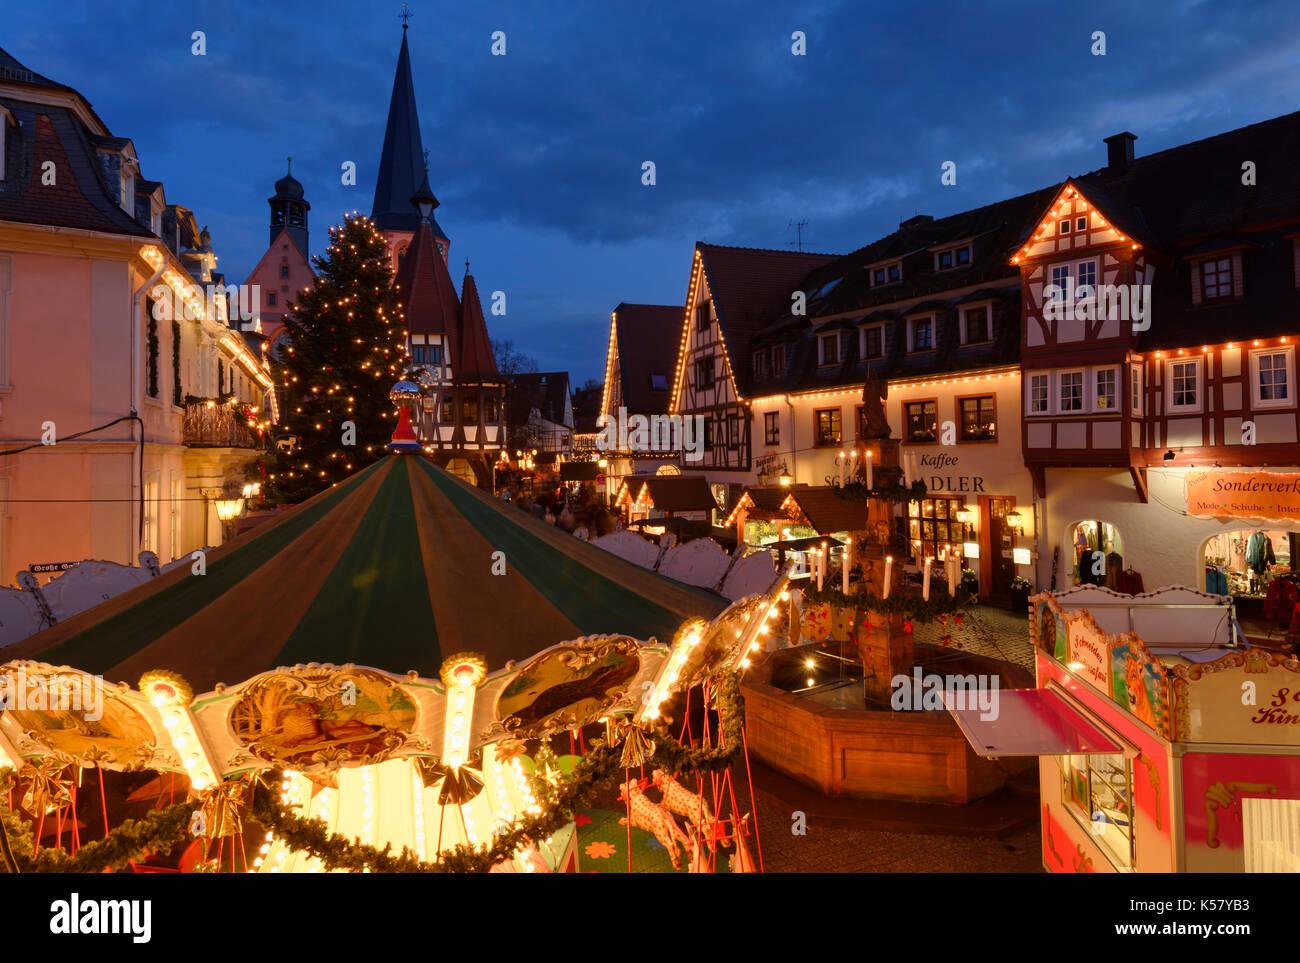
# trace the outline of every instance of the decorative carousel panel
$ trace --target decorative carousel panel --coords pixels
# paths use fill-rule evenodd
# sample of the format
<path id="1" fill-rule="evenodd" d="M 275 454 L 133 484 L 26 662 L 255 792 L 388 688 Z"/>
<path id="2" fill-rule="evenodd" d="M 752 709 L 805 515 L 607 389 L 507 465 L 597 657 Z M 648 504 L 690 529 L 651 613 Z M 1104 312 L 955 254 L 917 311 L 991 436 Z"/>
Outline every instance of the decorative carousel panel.
<path id="1" fill-rule="evenodd" d="M 634 711 L 639 703 L 640 686 L 654 677 L 667 652 L 659 647 L 646 647 L 630 636 L 597 635 L 556 645 L 538 654 L 513 673 L 496 697 L 496 720 L 481 734 L 484 740 L 504 738 L 515 740 L 541 739 L 556 732 L 580 727 L 617 713 Z"/>
<path id="2" fill-rule="evenodd" d="M 298 770 L 335 769 L 344 766 L 364 766 L 397 755 L 435 751 L 429 736 L 421 731 L 421 695 L 398 683 L 398 677 L 371 668 L 313 664 L 264 674 L 239 687 L 227 704 L 226 726 L 239 750 L 226 760 L 231 765 L 259 761 Z"/>
<path id="3" fill-rule="evenodd" d="M 750 648 L 774 606 L 773 596 L 765 593 L 748 597 L 735 602 L 720 614 L 696 637 L 688 633 L 675 641 L 674 652 L 682 651 L 677 647 L 682 646 L 688 650 L 676 670 L 676 681 L 670 684 L 671 691 L 685 691 L 738 666 Z"/>
<path id="4" fill-rule="evenodd" d="M 39 662 L 23 661 L 0 665 L 0 727 L 6 740 L 23 757 L 50 757 L 64 763 L 129 771 L 147 768 L 180 769 L 180 760 L 160 745 L 158 716 L 142 695 L 121 684 L 106 683 L 102 678 L 64 666 L 58 667 Z"/>

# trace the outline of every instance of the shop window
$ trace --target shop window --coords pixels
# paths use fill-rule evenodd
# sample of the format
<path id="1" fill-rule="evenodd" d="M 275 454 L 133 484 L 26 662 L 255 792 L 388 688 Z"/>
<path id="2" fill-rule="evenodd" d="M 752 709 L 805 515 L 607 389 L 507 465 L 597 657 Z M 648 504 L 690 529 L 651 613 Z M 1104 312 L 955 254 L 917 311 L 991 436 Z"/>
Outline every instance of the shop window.
<path id="1" fill-rule="evenodd" d="M 1104 585 L 1118 591 L 1130 584 L 1131 576 L 1126 576 L 1124 561 L 1124 548 L 1119 532 L 1113 525 L 1102 521 L 1090 520 L 1077 523 L 1070 529 L 1069 538 L 1074 550 L 1074 584 L 1087 584 Z"/>
<path id="2" fill-rule="evenodd" d="M 1243 529 L 1215 535 L 1206 542 L 1203 550 L 1204 588 L 1210 593 L 1235 597 L 1267 600 L 1270 594 L 1280 597 L 1284 581 L 1293 579 L 1293 561 L 1300 544 L 1300 533 L 1269 529 Z M 1283 628 L 1289 628 L 1290 619 L 1286 618 Z M 1284 606 L 1277 607 L 1280 616 Z"/>
<path id="3" fill-rule="evenodd" d="M 957 518 L 957 514 L 964 505 L 964 498 L 931 498 L 908 503 L 908 516 L 909 542 L 913 560 L 919 562 L 926 557 L 937 558 L 945 547 L 962 545 L 966 540 L 966 529 Z"/>
<path id="4" fill-rule="evenodd" d="M 840 407 L 830 409 L 820 409 L 815 412 L 816 424 L 816 444 L 820 446 L 840 446 L 842 438 L 842 415 Z"/>
<path id="5" fill-rule="evenodd" d="M 970 398 L 961 398 L 958 402 L 961 424 L 961 441 L 988 441 L 996 439 L 996 407 L 994 395 Z"/>
<path id="6" fill-rule="evenodd" d="M 920 401 L 918 402 L 908 402 L 904 404 L 905 435 L 907 442 L 933 442 L 937 436 L 937 401 Z"/>
<path id="7" fill-rule="evenodd" d="M 1134 846 L 1132 824 L 1132 775 L 1130 763 L 1122 754 L 1099 754 L 1095 755 L 1067 755 L 1058 757 L 1062 782 L 1061 789 L 1065 807 L 1089 832 L 1092 838 L 1117 868 L 1132 869 Z"/>

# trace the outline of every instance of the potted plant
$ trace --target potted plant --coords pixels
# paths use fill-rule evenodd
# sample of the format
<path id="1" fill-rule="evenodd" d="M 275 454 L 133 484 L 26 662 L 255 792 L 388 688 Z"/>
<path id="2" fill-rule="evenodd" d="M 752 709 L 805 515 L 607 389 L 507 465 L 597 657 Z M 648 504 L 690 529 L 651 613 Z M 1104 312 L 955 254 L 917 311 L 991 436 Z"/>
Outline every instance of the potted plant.
<path id="1" fill-rule="evenodd" d="M 1010 582 L 1011 609 L 1019 614 L 1027 616 L 1028 612 L 1028 602 L 1031 591 L 1031 584 L 1028 579 L 1021 576 L 1015 576 Z"/>
<path id="2" fill-rule="evenodd" d="M 972 595 L 978 595 L 979 589 L 978 576 L 975 570 L 968 568 L 962 569 L 961 586 Z"/>

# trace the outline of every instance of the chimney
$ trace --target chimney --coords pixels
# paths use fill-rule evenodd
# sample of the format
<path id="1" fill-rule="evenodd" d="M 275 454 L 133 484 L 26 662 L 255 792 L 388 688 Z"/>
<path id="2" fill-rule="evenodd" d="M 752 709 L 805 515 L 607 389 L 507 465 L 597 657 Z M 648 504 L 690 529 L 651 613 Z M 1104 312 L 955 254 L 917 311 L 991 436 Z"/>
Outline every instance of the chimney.
<path id="1" fill-rule="evenodd" d="M 927 215 L 918 215 L 901 222 L 899 226 L 900 231 L 922 226 L 933 222 L 933 216 Z"/>
<path id="2" fill-rule="evenodd" d="M 1134 142 L 1137 138 L 1135 134 L 1126 131 L 1111 136 L 1104 139 L 1108 149 L 1108 171 L 1112 173 L 1122 173 L 1131 165 L 1134 159 Z"/>

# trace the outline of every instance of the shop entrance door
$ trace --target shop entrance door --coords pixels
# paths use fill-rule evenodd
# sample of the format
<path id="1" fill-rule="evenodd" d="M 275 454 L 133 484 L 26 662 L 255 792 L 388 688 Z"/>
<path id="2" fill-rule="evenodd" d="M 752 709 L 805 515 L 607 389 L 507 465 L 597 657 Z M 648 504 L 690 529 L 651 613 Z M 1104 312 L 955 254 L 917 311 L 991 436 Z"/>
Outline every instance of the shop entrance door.
<path id="1" fill-rule="evenodd" d="M 990 557 L 990 576 L 989 593 L 994 599 L 1009 600 L 1011 581 L 1015 574 L 1014 560 L 1015 532 L 1008 521 L 1007 514 L 1015 509 L 1014 498 L 989 497 L 987 501 L 988 530 L 988 549 Z"/>

